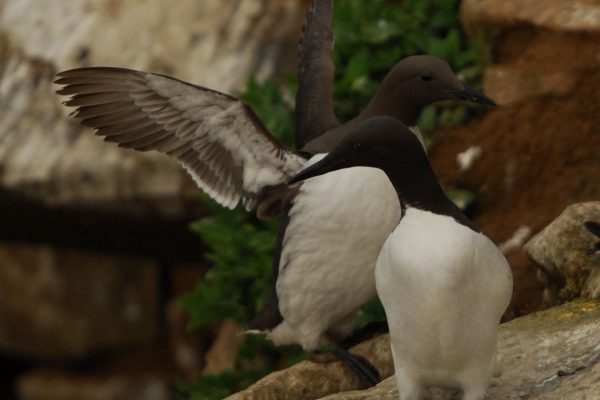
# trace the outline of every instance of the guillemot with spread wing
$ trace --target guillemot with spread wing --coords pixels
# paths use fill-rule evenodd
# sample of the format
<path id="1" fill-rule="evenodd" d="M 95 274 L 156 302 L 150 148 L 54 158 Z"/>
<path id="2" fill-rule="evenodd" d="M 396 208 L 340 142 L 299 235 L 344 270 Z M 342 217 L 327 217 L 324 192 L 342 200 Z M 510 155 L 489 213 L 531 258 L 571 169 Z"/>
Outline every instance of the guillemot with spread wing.
<path id="1" fill-rule="evenodd" d="M 512 277 L 511 270 L 501 251 L 485 236 L 479 232 L 444 193 L 417 138 L 401 123 L 389 117 L 376 117 L 357 125 L 336 148 L 323 159 L 300 172 L 290 182 L 296 182 L 356 166 L 377 168 L 385 174 L 402 209 L 402 216 L 386 240 L 377 258 L 375 274 L 377 292 L 384 306 L 389 326 L 396 381 L 402 400 L 420 400 L 424 387 L 437 386 L 463 389 L 463 400 L 483 400 L 491 378 L 495 356 L 497 327 L 512 295 Z M 345 271 L 340 270 L 336 277 L 345 282 Z M 379 196 L 371 196 L 372 203 L 380 202 Z"/>
<path id="2" fill-rule="evenodd" d="M 268 332 L 269 337 L 277 343 L 299 343 L 310 352 L 326 341 L 339 341 L 352 333 L 358 309 L 375 295 L 375 282 L 373 272 L 377 255 L 387 236 L 396 225 L 401 212 L 396 195 L 382 172 L 375 169 L 358 167 L 307 180 L 295 189 L 294 197 L 285 206 L 284 221 L 279 237 L 279 244 L 273 267 L 274 285 L 269 302 L 249 327 Z M 409 57 L 396 64 L 384 79 L 378 91 L 366 108 L 353 120 L 340 124 L 333 111 L 333 77 L 334 67 L 332 59 L 333 35 L 331 27 L 332 0 L 313 1 L 309 11 L 300 52 L 299 85 L 296 100 L 296 146 L 311 157 L 309 163 L 314 163 L 335 147 L 357 124 L 379 115 L 393 116 L 409 126 L 415 124 L 420 112 L 426 105 L 443 100 L 468 100 L 494 106 L 492 100 L 462 84 L 445 61 L 426 55 Z M 372 202 L 374 196 L 381 201 Z"/>
<path id="3" fill-rule="evenodd" d="M 96 67 L 75 69 L 59 73 L 56 82 L 64 87 L 57 93 L 72 96 L 64 104 L 77 108 L 72 114 L 108 141 L 141 151 L 156 150 L 176 158 L 192 176 L 199 187 L 224 206 L 232 208 L 241 203 L 249 210 L 256 209 L 260 216 L 272 216 L 283 210 L 284 221 L 274 261 L 274 284 L 269 303 L 249 327 L 263 331 L 277 344 L 298 343 L 307 351 L 314 352 L 324 342 L 343 338 L 351 333 L 358 308 L 375 295 L 374 266 L 378 251 L 400 217 L 400 206 L 382 171 L 366 168 L 356 168 L 309 180 L 300 185 L 289 188 L 286 184 L 290 177 L 334 148 L 357 123 L 379 115 L 390 115 L 412 125 L 422 108 L 432 102 L 451 99 L 470 100 L 493 105 L 490 99 L 465 87 L 443 60 L 428 56 L 413 56 L 399 62 L 386 77 L 368 107 L 357 118 L 340 125 L 332 110 L 333 65 L 331 59 L 332 36 L 330 25 L 332 1 L 315 1 L 310 10 L 300 54 L 299 83 L 296 111 L 298 153 L 277 143 L 250 108 L 234 97 L 162 75 L 117 68 Z M 382 201 L 376 207 L 371 200 L 374 195 Z M 338 278 L 341 272 L 348 278 L 343 281 Z"/>

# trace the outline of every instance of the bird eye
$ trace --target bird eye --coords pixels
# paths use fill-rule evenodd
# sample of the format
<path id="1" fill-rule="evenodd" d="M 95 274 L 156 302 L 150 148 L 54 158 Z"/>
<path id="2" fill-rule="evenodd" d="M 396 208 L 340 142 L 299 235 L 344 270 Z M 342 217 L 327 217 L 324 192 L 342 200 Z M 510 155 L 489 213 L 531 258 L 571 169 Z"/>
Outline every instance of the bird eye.
<path id="1" fill-rule="evenodd" d="M 433 80 L 433 77 L 431 73 L 425 72 L 420 75 L 420 79 L 424 81 L 429 81 Z"/>

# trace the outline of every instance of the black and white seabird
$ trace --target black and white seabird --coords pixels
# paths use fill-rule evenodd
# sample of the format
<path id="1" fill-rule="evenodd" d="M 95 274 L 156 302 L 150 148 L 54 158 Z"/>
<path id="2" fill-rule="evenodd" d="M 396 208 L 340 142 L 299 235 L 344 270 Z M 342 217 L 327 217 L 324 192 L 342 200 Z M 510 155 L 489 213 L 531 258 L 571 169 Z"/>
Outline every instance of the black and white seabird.
<path id="1" fill-rule="evenodd" d="M 298 187 L 293 187 L 295 197 L 287 203 L 273 272 L 276 282 L 270 301 L 250 327 L 268 331 L 268 336 L 276 343 L 300 343 L 307 351 L 314 351 L 325 341 L 335 341 L 348 336 L 352 332 L 359 308 L 375 295 L 374 267 L 377 255 L 386 238 L 396 225 L 401 212 L 396 196 L 384 174 L 377 169 L 356 167 L 305 181 Z M 374 117 L 384 115 L 391 116 L 410 126 L 415 124 L 421 110 L 433 102 L 444 100 L 468 100 L 489 105 L 495 104 L 491 99 L 463 85 L 447 63 L 438 58 L 424 55 L 409 57 L 397 63 L 384 79 L 378 91 L 366 108 L 355 118 L 341 125 L 334 114 L 332 101 L 334 68 L 332 59 L 333 35 L 331 28 L 332 0 L 313 1 L 309 10 L 300 52 L 299 85 L 296 101 L 296 147 L 310 157 L 309 165 L 317 161 L 334 148 L 357 125 Z"/>
<path id="2" fill-rule="evenodd" d="M 323 159 L 300 172 L 291 182 L 332 174 L 342 169 L 360 166 L 377 168 L 385 174 L 402 210 L 402 217 L 388 236 L 377 258 L 375 273 L 377 292 L 384 306 L 389 326 L 396 381 L 403 400 L 419 400 L 423 389 L 429 385 L 463 389 L 463 400 L 480 400 L 484 398 L 492 373 L 495 356 L 497 329 L 501 317 L 508 305 L 512 294 L 512 277 L 511 270 L 501 251 L 485 236 L 478 231 L 444 193 L 417 138 L 403 125 L 390 117 L 375 117 L 357 125 L 336 148 Z M 339 269 L 338 279 L 345 280 L 345 270 Z M 370 202 L 380 203 L 380 196 L 373 195 Z"/>
<path id="3" fill-rule="evenodd" d="M 413 56 L 399 62 L 386 76 L 374 98 L 361 114 L 347 123 L 339 124 L 332 107 L 333 67 L 331 59 L 332 36 L 330 24 L 332 0 L 314 1 L 309 12 L 300 54 L 299 85 L 296 108 L 297 146 L 301 152 L 290 150 L 277 143 L 249 107 L 232 96 L 162 75 L 118 68 L 96 67 L 75 69 L 58 73 L 56 83 L 64 86 L 56 93 L 71 96 L 64 104 L 77 108 L 72 114 L 108 141 L 141 151 L 156 150 L 175 157 L 191 175 L 198 186 L 223 206 L 234 208 L 241 202 L 248 210 L 256 209 L 259 215 L 269 217 L 283 211 L 284 220 L 274 261 L 274 287 L 269 302 L 250 327 L 264 332 L 277 344 L 297 343 L 310 352 L 317 350 L 322 343 L 346 337 L 352 330 L 358 309 L 375 295 L 374 267 L 377 255 L 387 236 L 397 224 L 401 211 L 395 194 L 382 171 L 369 168 L 353 168 L 312 179 L 292 187 L 285 185 L 289 179 L 307 165 L 316 162 L 337 145 L 357 124 L 380 115 L 395 117 L 409 125 L 414 124 L 421 109 L 432 102 L 451 99 L 470 100 L 485 104 L 494 104 L 488 97 L 464 87 L 445 61 L 429 56 Z"/>

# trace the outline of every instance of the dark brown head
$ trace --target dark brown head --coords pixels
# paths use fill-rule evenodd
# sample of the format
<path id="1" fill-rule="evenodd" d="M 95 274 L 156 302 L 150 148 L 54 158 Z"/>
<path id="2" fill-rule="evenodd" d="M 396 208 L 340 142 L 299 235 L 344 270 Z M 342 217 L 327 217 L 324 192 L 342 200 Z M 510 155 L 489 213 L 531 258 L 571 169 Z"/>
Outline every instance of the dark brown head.
<path id="1" fill-rule="evenodd" d="M 293 183 L 341 169 L 359 166 L 379 168 L 390 175 L 399 167 L 408 174 L 416 175 L 420 172 L 431 173 L 427 157 L 422 146 L 416 136 L 404 125 L 396 119 L 388 116 L 376 116 L 356 125 L 335 148 L 319 161 L 307 167 L 295 176 L 289 183 Z"/>
<path id="2" fill-rule="evenodd" d="M 470 101 L 488 105 L 495 105 L 494 101 L 482 94 L 465 86 L 458 78 L 446 61 L 439 58 L 427 55 L 419 55 L 405 58 L 396 64 L 385 77 L 378 91 L 369 105 L 363 112 L 367 118 L 379 115 L 389 115 L 397 118 L 407 125 L 411 125 L 415 123 L 419 113 L 426 106 L 437 101 L 450 100 L 459 100 Z"/>
<path id="3" fill-rule="evenodd" d="M 387 116 L 378 116 L 359 123 L 355 126 L 337 146 L 322 159 L 302 170 L 290 180 L 290 184 L 298 182 L 342 169 L 361 166 L 381 169 L 388 177 L 397 192 L 399 200 L 404 207 L 413 207 L 452 217 L 458 222 L 475 230 L 474 226 L 448 198 L 441 187 L 421 144 L 415 135 L 404 125 L 395 118 Z M 373 201 L 377 201 L 378 193 L 373 193 Z"/>

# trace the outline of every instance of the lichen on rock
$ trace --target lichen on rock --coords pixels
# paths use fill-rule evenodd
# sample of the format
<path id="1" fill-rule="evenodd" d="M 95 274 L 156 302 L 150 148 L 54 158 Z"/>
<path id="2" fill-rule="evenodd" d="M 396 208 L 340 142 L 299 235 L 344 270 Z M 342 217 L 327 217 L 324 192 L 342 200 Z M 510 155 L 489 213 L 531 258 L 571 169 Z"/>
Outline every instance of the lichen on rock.
<path id="1" fill-rule="evenodd" d="M 591 251 L 594 244 L 597 240 L 584 226 L 584 222 L 589 220 L 600 221 L 600 201 L 573 204 L 566 208 L 564 212 L 545 228 L 531 239 L 524 247 L 525 252 L 542 270 L 547 275 L 546 284 L 546 290 L 557 292 L 551 295 L 560 302 L 568 301 L 581 296 L 589 298 L 600 299 L 600 257 Z"/>
<path id="2" fill-rule="evenodd" d="M 526 316 L 501 325 L 499 331 L 497 371 L 490 386 L 486 400 L 514 400 L 526 398 L 532 400 L 600 399 L 600 345 L 600 302 L 595 300 L 578 300 L 548 310 Z M 228 400 L 252 399 L 256 400 L 279 399 L 366 400 L 398 400 L 398 394 L 394 379 L 391 375 L 377 386 L 367 390 L 353 390 L 334 393 L 336 389 L 352 388 L 351 377 L 341 366 L 339 362 L 324 366 L 309 362 L 305 362 L 286 370 L 273 373 L 249 388 L 228 398 Z M 370 359 L 383 360 L 382 354 L 388 353 L 390 362 L 388 335 L 383 335 L 359 346 L 369 351 L 360 353 Z M 433 400 L 449 400 L 455 398 L 456 391 L 451 390 L 433 389 L 429 398 Z M 335 381 L 337 385 L 328 385 L 328 381 Z M 324 394 L 327 389 L 330 395 Z"/>

